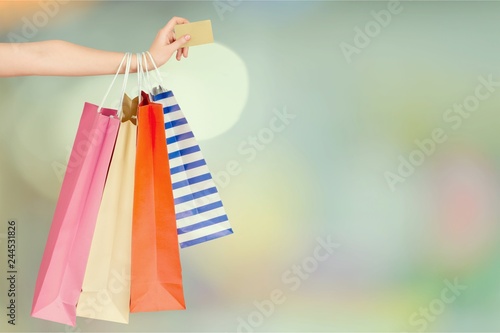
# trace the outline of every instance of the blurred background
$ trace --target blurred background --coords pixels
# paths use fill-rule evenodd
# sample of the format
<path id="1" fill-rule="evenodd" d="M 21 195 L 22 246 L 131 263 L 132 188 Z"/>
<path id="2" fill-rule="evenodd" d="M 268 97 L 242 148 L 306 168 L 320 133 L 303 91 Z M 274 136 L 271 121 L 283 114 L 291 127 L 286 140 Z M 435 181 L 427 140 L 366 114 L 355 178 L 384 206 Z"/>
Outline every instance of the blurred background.
<path id="1" fill-rule="evenodd" d="M 500 163 L 500 42 L 500 2 L 275 1 L 44 1 L 40 2 L 4 1 L 0 3 L 0 42 L 60 39 L 99 49 L 138 52 L 148 49 L 158 30 L 173 16 L 212 21 L 215 43 L 191 48 L 189 58 L 178 62 L 173 58 L 159 70 L 168 88 L 173 90 L 190 123 L 213 173 L 235 234 L 181 251 L 187 311 L 132 314 L 129 325 L 79 318 L 74 328 L 29 317 L 35 281 L 69 155 L 84 102 L 99 103 L 112 77 L 29 77 L 0 79 L 0 236 L 5 237 L 9 217 L 18 220 L 18 309 L 16 326 L 7 325 L 4 313 L 0 322 L 1 331 L 46 332 L 206 332 L 235 331 L 245 332 L 474 331 L 500 331 L 499 179 Z M 1 252 L 1 276 L 7 271 L 4 239 Z M 2 309 L 6 307 L 6 279 L 1 278 Z M 132 96 L 138 89 L 132 82 L 127 91 Z M 228 173 L 236 163 L 239 173 Z M 120 97 L 117 90 L 109 105 Z M 329 242 L 336 246 L 319 247 Z"/>

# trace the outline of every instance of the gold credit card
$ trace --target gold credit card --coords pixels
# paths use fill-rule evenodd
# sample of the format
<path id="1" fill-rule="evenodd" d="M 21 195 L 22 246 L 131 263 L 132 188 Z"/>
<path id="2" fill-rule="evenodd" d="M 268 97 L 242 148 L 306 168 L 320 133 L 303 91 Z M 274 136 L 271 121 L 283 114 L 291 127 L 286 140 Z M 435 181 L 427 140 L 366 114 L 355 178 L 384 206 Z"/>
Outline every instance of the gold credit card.
<path id="1" fill-rule="evenodd" d="M 194 23 L 180 24 L 175 26 L 175 33 L 176 39 L 180 38 L 188 33 L 192 38 L 182 47 L 187 47 L 205 44 L 212 43 L 214 42 L 213 36 L 211 22 L 210 20 L 203 20 L 205 21 L 192 22 Z"/>

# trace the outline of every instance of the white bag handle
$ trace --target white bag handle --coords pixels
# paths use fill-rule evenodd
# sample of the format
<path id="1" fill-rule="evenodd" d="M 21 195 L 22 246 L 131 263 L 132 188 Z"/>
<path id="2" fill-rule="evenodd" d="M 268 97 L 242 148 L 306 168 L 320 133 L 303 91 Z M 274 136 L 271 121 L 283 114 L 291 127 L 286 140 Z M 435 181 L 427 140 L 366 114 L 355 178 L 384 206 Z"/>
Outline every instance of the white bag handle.
<path id="1" fill-rule="evenodd" d="M 149 51 L 144 52 L 149 56 L 153 65 L 155 69 L 155 73 L 157 77 L 158 82 L 162 85 L 164 85 L 163 78 L 162 80 L 161 73 L 159 71 L 157 66 L 154 60 L 154 59 Z"/>
<path id="2" fill-rule="evenodd" d="M 147 60 L 143 51 L 140 55 L 141 63 L 141 68 L 142 82 L 146 91 L 151 92 L 152 87 L 151 82 L 149 76 L 149 74 L 147 70 L 148 66 Z"/>
<path id="3" fill-rule="evenodd" d="M 149 92 L 153 94 L 154 87 L 150 79 L 149 75 L 149 71 L 147 70 L 149 67 L 148 61 L 146 55 L 146 53 L 149 57 L 155 69 L 154 72 L 156 76 L 156 80 L 159 84 L 159 85 L 162 91 L 163 89 L 164 83 L 160 73 L 156 64 L 153 57 L 152 56 L 149 51 L 147 51 L 142 53 L 144 58 L 144 62 L 146 65 L 146 73 L 148 82 L 150 86 L 150 88 Z"/>
<path id="4" fill-rule="evenodd" d="M 106 93 L 103 98 L 103 99 L 98 108 L 97 112 L 100 113 L 104 105 L 104 103 L 108 96 L 120 72 L 125 61 L 126 61 L 126 66 L 124 80 L 122 87 L 122 93 L 120 99 L 120 103 L 117 109 L 118 109 L 117 115 L 119 119 L 121 116 L 122 107 L 123 99 L 130 71 L 130 68 L 132 57 L 131 53 L 126 52 L 124 56 L 114 77 Z"/>
<path id="5" fill-rule="evenodd" d="M 142 82 L 143 78 L 142 67 L 142 58 L 140 54 L 141 53 L 136 53 L 137 72 L 138 84 L 138 102 L 140 105 L 142 96 L 141 97 Z"/>
<path id="6" fill-rule="evenodd" d="M 138 88 L 138 95 L 140 100 L 141 87 L 142 81 L 142 76 L 141 72 L 142 70 L 142 59 L 140 58 L 139 53 L 136 53 L 136 62 L 137 70 Z"/>
<path id="7" fill-rule="evenodd" d="M 127 64 L 124 76 L 124 80 L 123 82 L 122 89 L 120 97 L 120 102 L 118 107 L 118 111 L 117 115 L 120 120 L 123 112 L 123 102 L 126 89 L 128 80 L 130 73 L 131 64 L 132 60 L 132 53 L 127 53 L 128 57 L 127 58 Z"/>

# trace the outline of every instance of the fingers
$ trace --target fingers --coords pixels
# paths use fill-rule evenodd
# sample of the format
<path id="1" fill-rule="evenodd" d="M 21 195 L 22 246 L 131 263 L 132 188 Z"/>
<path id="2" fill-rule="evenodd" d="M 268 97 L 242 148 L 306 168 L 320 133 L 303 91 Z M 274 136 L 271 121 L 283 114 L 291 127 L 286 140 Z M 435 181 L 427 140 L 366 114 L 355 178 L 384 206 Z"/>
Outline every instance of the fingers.
<path id="1" fill-rule="evenodd" d="M 189 47 L 184 47 L 177 50 L 177 52 L 176 58 L 179 62 L 182 58 L 182 57 L 187 58 L 188 56 Z"/>
<path id="2" fill-rule="evenodd" d="M 181 49 L 183 45 L 187 43 L 190 39 L 191 38 L 190 35 L 184 35 L 176 40 L 175 42 L 171 43 L 172 47 L 176 50 L 177 50 Z M 182 53 L 182 50 L 181 51 Z"/>
<path id="3" fill-rule="evenodd" d="M 175 26 L 175 25 L 189 23 L 189 22 L 187 19 L 179 17 L 173 17 L 165 26 L 163 29 L 167 31 L 173 31 Z"/>
<path id="4" fill-rule="evenodd" d="M 149 50 L 156 50 L 163 55 L 166 51 L 167 56 L 162 64 L 167 61 L 174 52 L 176 52 L 176 58 L 178 61 L 182 59 L 182 57 L 187 58 L 188 54 L 188 47 L 184 47 L 182 46 L 190 40 L 190 35 L 176 36 L 174 31 L 175 25 L 180 24 L 185 24 L 190 22 L 187 19 L 179 17 L 173 17 L 158 33 Z"/>

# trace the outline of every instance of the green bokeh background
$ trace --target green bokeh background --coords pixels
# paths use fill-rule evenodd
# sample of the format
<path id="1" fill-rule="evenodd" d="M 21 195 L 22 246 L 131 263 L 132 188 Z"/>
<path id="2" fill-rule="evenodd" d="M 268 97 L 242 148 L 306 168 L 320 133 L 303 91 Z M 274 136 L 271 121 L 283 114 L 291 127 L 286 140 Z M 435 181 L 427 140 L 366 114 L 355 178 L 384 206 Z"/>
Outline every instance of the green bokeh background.
<path id="1" fill-rule="evenodd" d="M 218 176 L 218 186 L 235 233 L 231 236 L 181 251 L 187 311 L 133 314 L 128 325 L 78 318 L 76 329 L 29 317 L 36 276 L 61 184 L 52 164 L 67 160 L 84 101 L 99 103 L 110 80 L 110 76 L 77 78 L 33 77 L 0 79 L 0 233 L 5 233 L 7 219 L 16 218 L 18 225 L 18 310 L 16 326 L 7 325 L 4 313 L 0 316 L 1 331 L 209 332 L 236 331 L 242 320 L 253 323 L 252 330 L 265 332 L 328 331 L 500 331 L 500 270 L 499 241 L 500 93 L 498 86 L 474 111 L 466 112 L 457 128 L 444 116 L 452 106 L 471 98 L 482 77 L 500 83 L 500 3 L 475 1 L 400 2 L 400 12 L 370 38 L 369 44 L 347 59 L 341 48 L 342 43 L 355 44 L 356 29 L 374 25 L 373 11 L 387 10 L 389 1 L 233 1 L 232 9 L 218 14 L 213 1 L 106 1 L 66 3 L 29 41 L 61 39 L 100 49 L 137 52 L 147 50 L 158 29 L 173 16 L 185 17 L 192 21 L 211 19 L 216 43 L 190 49 L 190 57 L 177 64 L 174 59 L 161 68 L 196 133 L 212 133 L 199 141 L 213 174 Z M 296 265 L 309 264 L 319 239 L 330 239 L 341 246 L 302 278 L 297 289 L 283 277 Z M 393 191 L 386 180 L 386 172 L 397 172 L 401 159 L 418 156 L 418 141 L 435 147 Z M 0 41 L 7 42 L 9 33 L 22 34 L 23 17 L 29 20 L 42 8 L 31 3 L 29 11 L 20 6 L 1 8 L 17 20 L 1 25 Z M 270 139 L 263 134 L 276 113 L 285 110 L 295 118 Z M 282 302 L 259 321 L 258 304 L 267 303 L 276 288 L 283 292 Z M 448 282 L 457 281 L 466 288 L 449 303 L 439 302 Z M 260 134 L 267 140 L 251 158 L 237 149 Z M 428 143 L 435 128 L 443 130 L 447 139 L 442 144 Z M 221 175 L 229 163 L 237 163 L 240 172 L 226 179 Z M 2 309 L 6 303 L 6 279 L 0 279 Z M 419 310 L 430 307 L 432 317 L 423 324 Z M 6 272 L 6 249 L 2 250 L 0 278 Z M 226 129 L 215 133 L 208 130 L 226 122 Z M 206 109 L 195 110 L 189 105 L 204 105 Z"/>

